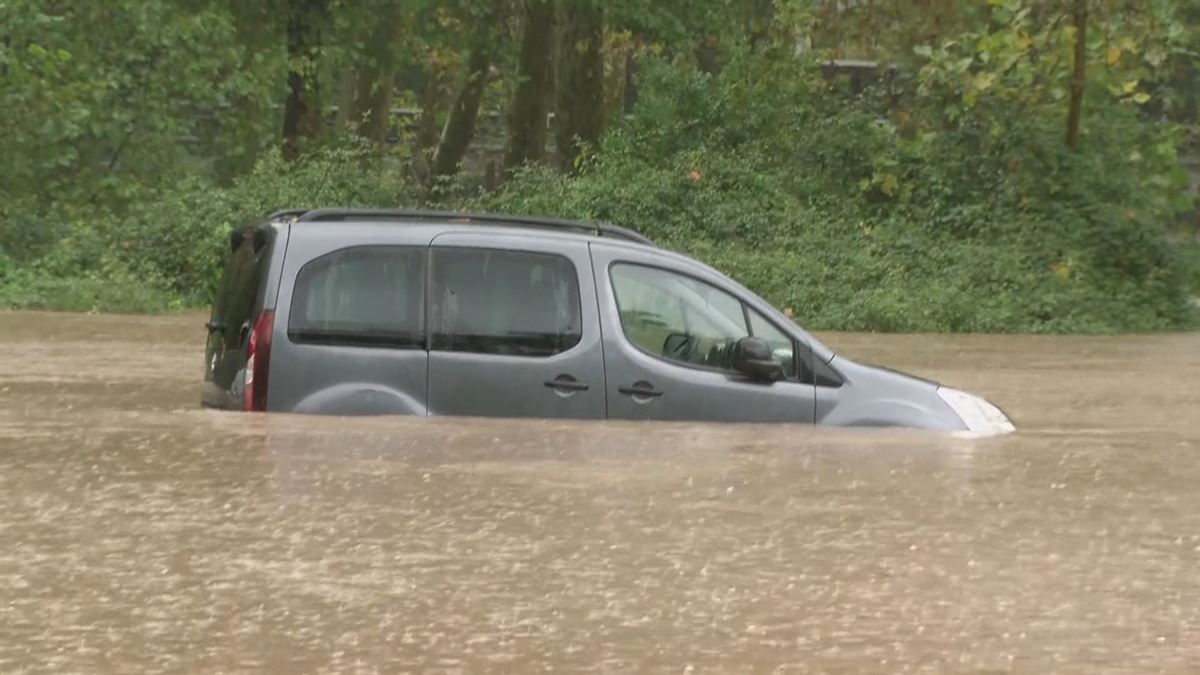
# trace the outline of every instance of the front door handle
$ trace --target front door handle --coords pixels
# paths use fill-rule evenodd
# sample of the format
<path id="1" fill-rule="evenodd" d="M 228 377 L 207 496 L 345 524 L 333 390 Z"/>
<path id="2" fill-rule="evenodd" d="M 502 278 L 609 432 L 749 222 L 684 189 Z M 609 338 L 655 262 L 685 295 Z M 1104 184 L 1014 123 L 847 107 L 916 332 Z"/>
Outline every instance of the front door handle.
<path id="1" fill-rule="evenodd" d="M 619 393 L 632 396 L 636 398 L 653 398 L 662 396 L 663 392 L 655 389 L 650 383 L 643 381 L 639 381 L 630 385 L 617 387 Z"/>
<path id="2" fill-rule="evenodd" d="M 555 378 L 557 379 L 545 381 L 544 385 L 549 388 L 565 392 L 586 391 L 589 389 L 589 385 L 585 383 L 575 380 L 572 376 L 563 374 Z"/>

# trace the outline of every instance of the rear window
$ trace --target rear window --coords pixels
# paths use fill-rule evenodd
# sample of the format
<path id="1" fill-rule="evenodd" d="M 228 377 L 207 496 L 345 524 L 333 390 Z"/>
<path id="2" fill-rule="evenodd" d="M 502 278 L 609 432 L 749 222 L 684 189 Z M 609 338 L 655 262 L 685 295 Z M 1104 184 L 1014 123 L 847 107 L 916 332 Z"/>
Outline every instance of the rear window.
<path id="1" fill-rule="evenodd" d="M 571 261 L 560 255 L 518 251 L 460 248 L 437 248 L 433 254 L 431 309 L 432 350 L 537 357 L 546 357 L 568 350 L 581 340 L 581 314 L 577 272 Z"/>
<path id="2" fill-rule="evenodd" d="M 220 320 L 230 332 L 237 333 L 242 325 L 250 323 L 258 301 L 262 284 L 265 279 L 274 231 L 268 227 L 247 227 L 233 234 L 237 243 L 226 264 L 220 287 L 214 300 L 214 317 Z"/>
<path id="3" fill-rule="evenodd" d="M 423 248 L 382 246 L 346 248 L 315 259 L 303 266 L 297 276 L 289 317 L 288 334 L 291 341 L 306 343 L 423 348 Z"/>

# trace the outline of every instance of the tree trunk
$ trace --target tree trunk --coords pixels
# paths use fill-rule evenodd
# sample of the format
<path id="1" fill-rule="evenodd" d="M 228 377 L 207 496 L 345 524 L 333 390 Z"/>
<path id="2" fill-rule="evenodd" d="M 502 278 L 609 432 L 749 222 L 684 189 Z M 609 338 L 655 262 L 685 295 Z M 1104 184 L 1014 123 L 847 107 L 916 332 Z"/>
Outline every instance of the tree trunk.
<path id="1" fill-rule="evenodd" d="M 299 157 L 301 139 L 314 137 L 319 130 L 320 118 L 316 61 L 321 44 L 320 29 L 326 18 L 328 8 L 326 0 L 289 0 L 287 7 L 286 35 L 289 70 L 287 77 L 288 95 L 285 101 L 283 127 L 283 156 L 290 161 Z"/>
<path id="2" fill-rule="evenodd" d="M 745 8 L 746 16 L 745 29 L 749 46 L 751 51 L 757 51 L 767 42 L 770 31 L 770 26 L 774 16 L 774 3 L 770 0 L 748 0 Z"/>
<path id="3" fill-rule="evenodd" d="M 337 95 L 337 111 L 334 122 L 335 128 L 341 130 L 349 127 L 355 106 L 355 99 L 357 86 L 356 79 L 356 68 L 351 66 L 344 69 L 338 82 Z"/>
<path id="4" fill-rule="evenodd" d="M 523 34 L 518 64 L 516 92 L 508 114 L 508 135 L 504 163 L 506 174 L 527 161 L 542 161 L 545 151 L 548 90 L 552 84 L 552 35 L 554 23 L 554 5 L 548 0 L 524 0 Z"/>
<path id="5" fill-rule="evenodd" d="M 438 139 L 437 119 L 443 103 L 442 82 L 442 73 L 435 67 L 429 67 L 424 73 L 424 82 L 421 88 L 420 101 L 420 115 L 417 121 L 414 143 L 413 169 L 416 180 L 422 184 L 427 184 L 432 174 L 432 155 Z"/>
<path id="6" fill-rule="evenodd" d="M 373 77 L 363 78 L 360 82 L 356 108 L 358 112 L 354 120 L 358 123 L 358 135 L 380 148 L 385 142 L 391 115 L 391 103 L 393 92 L 395 71 L 390 67 L 373 72 Z"/>
<path id="7" fill-rule="evenodd" d="M 580 153 L 586 148 L 593 148 L 597 145 L 603 129 L 603 60 L 601 50 L 603 39 L 603 22 L 601 10 L 590 0 L 570 0 L 563 4 L 562 33 L 559 56 L 559 81 L 555 120 L 555 138 L 560 165 L 564 171 L 575 171 Z"/>
<path id="8" fill-rule="evenodd" d="M 395 85 L 397 44 L 403 37 L 400 0 L 392 0 L 370 32 L 365 47 L 365 52 L 357 70 L 357 84 L 356 103 L 351 123 L 357 125 L 359 135 L 379 147 L 384 143 L 391 119 L 390 111 L 393 92 Z"/>
<path id="9" fill-rule="evenodd" d="M 456 174 L 474 135 L 480 105 L 488 80 L 488 76 L 495 50 L 494 37 L 491 27 L 500 21 L 499 17 L 494 13 L 480 21 L 470 49 L 465 79 L 450 109 L 433 159 L 432 178 L 449 177 Z"/>
<path id="10" fill-rule="evenodd" d="M 1087 0 L 1073 0 L 1072 11 L 1073 24 L 1075 28 L 1074 58 L 1073 69 L 1070 85 L 1070 97 L 1066 131 L 1066 144 L 1068 148 L 1073 149 L 1077 146 L 1081 123 L 1082 107 L 1086 81 L 1086 46 Z"/>
<path id="11" fill-rule="evenodd" d="M 626 97 L 628 93 L 630 80 L 629 69 L 632 62 L 633 46 L 632 42 L 622 41 L 618 43 L 606 43 L 603 56 L 605 62 L 603 91 L 604 99 L 603 121 L 606 126 L 621 117 L 625 113 L 627 106 Z"/>
<path id="12" fill-rule="evenodd" d="M 719 74 L 720 67 L 719 60 L 719 38 L 715 35 L 708 34 L 700 36 L 695 47 L 695 55 L 697 66 L 701 72 L 712 75 Z"/>

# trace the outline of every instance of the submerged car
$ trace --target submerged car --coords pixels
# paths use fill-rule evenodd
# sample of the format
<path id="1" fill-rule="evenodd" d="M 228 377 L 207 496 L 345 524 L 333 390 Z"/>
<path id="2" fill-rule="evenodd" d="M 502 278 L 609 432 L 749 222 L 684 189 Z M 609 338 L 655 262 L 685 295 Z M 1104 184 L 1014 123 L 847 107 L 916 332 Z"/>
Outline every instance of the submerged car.
<path id="1" fill-rule="evenodd" d="M 839 356 L 749 290 L 719 272 L 688 257 L 658 248 L 649 239 L 622 227 L 532 217 L 394 210 L 284 210 L 232 233 L 229 257 L 209 321 L 203 403 L 210 407 L 319 414 L 379 414 L 678 420 L 909 427 L 993 435 L 1014 429 L 1005 414 L 982 398 L 883 368 L 859 364 Z"/>

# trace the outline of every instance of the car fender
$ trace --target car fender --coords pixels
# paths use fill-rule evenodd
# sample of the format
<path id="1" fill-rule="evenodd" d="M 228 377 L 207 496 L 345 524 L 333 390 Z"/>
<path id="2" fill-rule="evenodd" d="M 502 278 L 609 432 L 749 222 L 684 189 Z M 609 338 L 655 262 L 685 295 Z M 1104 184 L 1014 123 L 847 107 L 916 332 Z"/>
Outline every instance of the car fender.
<path id="1" fill-rule="evenodd" d="M 298 402 L 292 412 L 308 414 L 359 415 L 412 415 L 425 416 L 428 412 L 423 404 L 402 392 L 376 383 L 343 383 L 316 391 Z"/>
<path id="2" fill-rule="evenodd" d="M 965 424 L 937 393 L 938 385 L 931 381 L 887 368 L 861 364 L 839 357 L 831 362 L 845 380 L 841 387 L 829 389 L 817 387 L 817 423 L 834 426 L 901 427 L 943 431 L 959 431 L 967 429 Z"/>
<path id="3" fill-rule="evenodd" d="M 828 415 L 819 421 L 819 423 L 832 426 L 859 427 L 903 427 L 945 431 L 960 430 L 964 428 L 960 423 L 955 423 L 953 418 L 946 415 L 944 411 L 938 410 L 907 400 L 889 398 L 871 400 L 861 403 L 835 407 Z"/>

